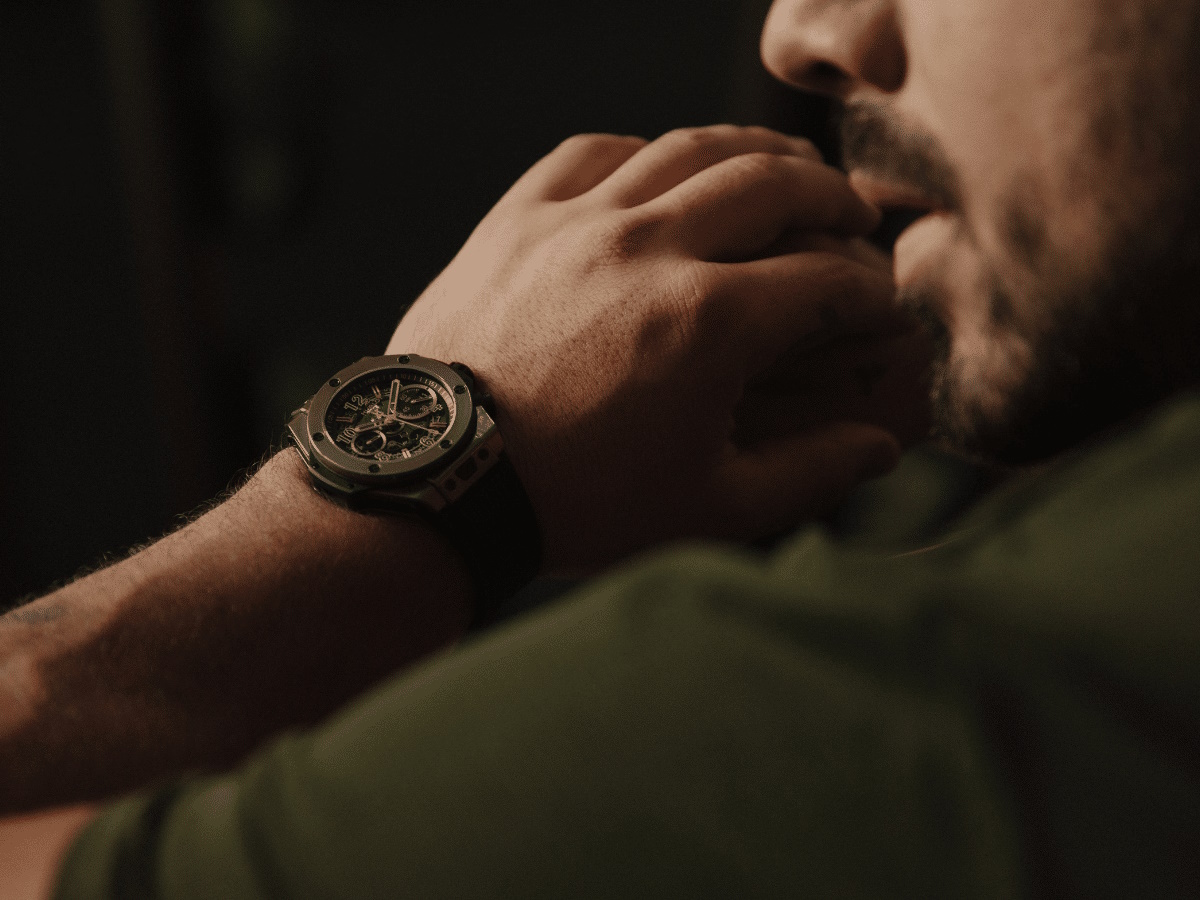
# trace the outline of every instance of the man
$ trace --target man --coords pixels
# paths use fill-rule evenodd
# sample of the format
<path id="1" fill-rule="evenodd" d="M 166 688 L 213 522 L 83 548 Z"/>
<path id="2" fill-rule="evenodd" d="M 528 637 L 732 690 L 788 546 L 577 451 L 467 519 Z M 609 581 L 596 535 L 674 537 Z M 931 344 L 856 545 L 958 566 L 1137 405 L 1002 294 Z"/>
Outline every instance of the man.
<path id="1" fill-rule="evenodd" d="M 542 530 L 548 571 L 586 571 L 679 537 L 752 539 L 813 518 L 860 480 L 890 468 L 919 412 L 896 413 L 920 347 L 894 313 L 892 281 L 862 242 L 884 206 L 922 213 L 895 245 L 895 286 L 937 336 L 933 383 L 938 430 L 963 450 L 1036 466 L 919 553 L 897 554 L 839 546 L 818 529 L 802 529 L 767 558 L 710 542 L 632 563 L 561 604 L 392 679 L 317 728 L 271 744 L 227 776 L 173 780 L 102 809 L 74 808 L 8 822 L 11 890 L 48 891 L 61 864 L 58 896 L 1018 896 L 1194 896 L 1200 887 L 1199 610 L 1200 401 L 1195 396 L 1196 137 L 1196 3 L 1136 0 L 777 0 L 763 33 L 764 61 L 778 77 L 845 102 L 847 178 L 817 162 L 808 146 L 768 132 L 717 127 L 643 140 L 597 136 L 569 140 L 518 182 L 401 323 L 388 352 L 467 362 L 495 397 L 499 428 Z M 138 555 L 38 602 L 4 625 L 5 792 L 14 810 L 105 796 L 190 767 L 226 765 L 279 727 L 316 720 L 386 673 L 456 639 L 470 618 L 471 575 L 460 549 L 422 521 L 351 512 L 312 492 L 297 456 L 281 453 L 224 505 Z M 864 358 L 891 366 L 870 397 L 853 388 Z"/>

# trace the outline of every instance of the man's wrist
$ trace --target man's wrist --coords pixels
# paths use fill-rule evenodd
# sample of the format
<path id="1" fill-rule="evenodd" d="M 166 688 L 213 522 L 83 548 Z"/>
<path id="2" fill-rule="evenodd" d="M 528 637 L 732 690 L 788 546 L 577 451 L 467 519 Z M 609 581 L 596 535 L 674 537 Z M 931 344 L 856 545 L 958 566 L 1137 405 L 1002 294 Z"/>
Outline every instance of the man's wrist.
<path id="1" fill-rule="evenodd" d="M 366 514 L 344 508 L 315 493 L 293 452 L 275 455 L 232 497 L 191 523 L 127 559 L 72 584 L 27 608 L 37 615 L 53 613 L 55 618 L 26 621 L 20 616 L 0 621 L 0 644 L 14 648 L 0 668 L 0 812 L 108 797 L 188 768 L 225 768 L 278 731 L 313 724 L 388 675 L 450 644 L 464 634 L 470 618 L 470 582 L 454 550 L 434 527 L 414 517 Z"/>
<path id="2" fill-rule="evenodd" d="M 419 569 L 421 582 L 443 581 L 442 596 L 455 599 L 451 606 L 461 607 L 463 628 L 470 617 L 470 580 L 461 556 L 444 533 L 417 513 L 364 511 L 341 504 L 315 485 L 298 453 L 286 448 L 267 461 L 239 494 L 247 493 L 247 500 L 281 509 L 292 508 L 294 524 L 303 527 L 310 550 L 318 555 L 324 551 L 315 542 L 325 541 L 328 552 L 351 552 L 384 576 L 383 582 L 392 581 L 397 598 L 411 595 L 415 570 Z"/>

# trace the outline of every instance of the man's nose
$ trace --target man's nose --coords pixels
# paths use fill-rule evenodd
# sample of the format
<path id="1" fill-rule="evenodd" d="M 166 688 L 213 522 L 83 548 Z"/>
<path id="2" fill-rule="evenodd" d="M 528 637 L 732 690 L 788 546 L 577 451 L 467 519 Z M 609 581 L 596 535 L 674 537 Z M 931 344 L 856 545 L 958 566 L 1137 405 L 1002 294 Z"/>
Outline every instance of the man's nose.
<path id="1" fill-rule="evenodd" d="M 775 0 L 768 14 L 761 41 L 761 54 L 765 67 L 779 79 L 796 87 L 845 99 L 867 86 L 886 93 L 898 91 L 905 81 L 907 67 L 906 54 L 893 0 Z"/>

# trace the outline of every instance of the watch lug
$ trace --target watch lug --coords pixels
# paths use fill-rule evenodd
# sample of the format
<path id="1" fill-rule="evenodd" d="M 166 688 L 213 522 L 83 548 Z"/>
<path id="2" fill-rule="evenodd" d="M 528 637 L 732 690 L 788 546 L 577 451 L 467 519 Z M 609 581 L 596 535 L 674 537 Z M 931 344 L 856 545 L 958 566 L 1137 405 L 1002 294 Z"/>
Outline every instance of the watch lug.
<path id="1" fill-rule="evenodd" d="M 298 452 L 310 471 L 314 471 L 314 464 L 310 450 L 307 443 L 307 403 L 294 412 L 288 422 L 286 427 L 291 439 L 291 442 Z"/>
<path id="2" fill-rule="evenodd" d="M 452 503 L 465 493 L 496 464 L 505 446 L 500 434 L 487 410 L 480 407 L 477 411 L 476 436 L 469 448 L 446 469 L 432 479 L 437 490 L 447 504 Z"/>
<path id="3" fill-rule="evenodd" d="M 449 366 L 458 373 L 469 387 L 474 402 L 476 406 L 485 408 L 490 411 L 494 409 L 494 400 L 491 394 L 482 387 L 472 371 L 466 364 L 458 362 L 450 362 Z"/>

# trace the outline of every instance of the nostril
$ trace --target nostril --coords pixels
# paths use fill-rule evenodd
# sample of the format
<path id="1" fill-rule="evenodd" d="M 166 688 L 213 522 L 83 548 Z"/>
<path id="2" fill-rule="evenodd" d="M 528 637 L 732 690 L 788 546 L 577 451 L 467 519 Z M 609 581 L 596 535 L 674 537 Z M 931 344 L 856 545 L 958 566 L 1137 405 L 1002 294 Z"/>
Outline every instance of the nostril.
<path id="1" fill-rule="evenodd" d="M 806 87 L 817 92 L 833 95 L 839 95 L 846 85 L 846 77 L 842 70 L 835 65 L 826 61 L 820 60 L 811 63 L 804 79 Z"/>
<path id="2" fill-rule="evenodd" d="M 869 61 L 864 61 L 863 72 L 864 79 L 885 93 L 893 93 L 899 91 L 903 86 L 907 77 L 907 62 L 905 54 L 899 50 L 891 54 L 878 54 Z"/>

